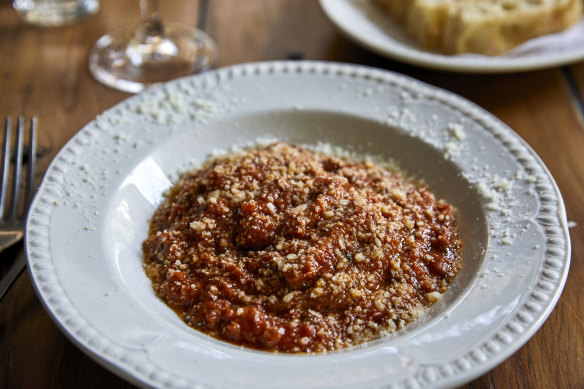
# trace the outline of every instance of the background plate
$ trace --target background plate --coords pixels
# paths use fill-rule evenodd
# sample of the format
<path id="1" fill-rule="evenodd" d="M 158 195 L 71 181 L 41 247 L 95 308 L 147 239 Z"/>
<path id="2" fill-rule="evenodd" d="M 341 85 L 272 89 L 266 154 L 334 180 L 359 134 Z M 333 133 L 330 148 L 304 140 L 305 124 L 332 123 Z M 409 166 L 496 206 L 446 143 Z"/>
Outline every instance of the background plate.
<path id="1" fill-rule="evenodd" d="M 474 73 L 500 73 L 532 70 L 568 64 L 584 59 L 584 19 L 579 23 L 577 27 L 561 33 L 532 40 L 528 45 L 505 55 L 497 56 L 469 55 L 445 55 L 420 49 L 410 38 L 405 35 L 401 28 L 369 0 L 320 0 L 321 7 L 329 18 L 340 30 L 357 43 L 380 55 L 406 63 L 439 70 Z"/>
<path id="2" fill-rule="evenodd" d="M 536 155 L 515 133 L 487 112 L 455 95 L 393 73 L 359 66 L 304 61 L 245 64 L 179 80 L 128 99 L 97 117 L 68 142 L 50 165 L 29 213 L 26 242 L 31 277 L 42 303 L 66 335 L 95 360 L 130 381 L 143 386 L 183 388 L 327 387 L 331 388 L 444 387 L 462 384 L 490 370 L 526 342 L 549 315 L 561 293 L 569 268 L 570 248 L 563 202 L 552 177 Z M 142 269 L 141 241 L 146 237 L 148 220 L 178 173 L 208 157 L 213 151 L 254 144 L 268 138 L 306 144 L 323 142 L 393 159 L 409 174 L 426 180 L 432 190 L 458 207 L 464 250 L 464 269 L 441 301 L 418 321 L 392 336 L 348 350 L 318 355 L 283 355 L 244 349 L 212 339 L 186 326 L 169 308 L 156 298 Z"/>

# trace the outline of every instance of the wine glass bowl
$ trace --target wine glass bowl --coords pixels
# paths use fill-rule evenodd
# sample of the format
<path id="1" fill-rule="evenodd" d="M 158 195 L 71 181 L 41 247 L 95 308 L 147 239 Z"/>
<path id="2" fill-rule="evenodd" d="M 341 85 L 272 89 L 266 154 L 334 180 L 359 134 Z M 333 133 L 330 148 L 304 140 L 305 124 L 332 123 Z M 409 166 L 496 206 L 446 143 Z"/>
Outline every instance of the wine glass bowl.
<path id="1" fill-rule="evenodd" d="M 217 57 L 217 47 L 212 38 L 206 33 L 191 26 L 177 23 L 163 24 L 157 11 L 155 2 L 141 2 L 142 12 L 142 21 L 141 25 L 121 29 L 102 36 L 93 46 L 89 55 L 89 67 L 92 74 L 97 80 L 110 87 L 127 92 L 137 93 L 152 85 L 203 71 L 210 68 L 214 63 Z"/>

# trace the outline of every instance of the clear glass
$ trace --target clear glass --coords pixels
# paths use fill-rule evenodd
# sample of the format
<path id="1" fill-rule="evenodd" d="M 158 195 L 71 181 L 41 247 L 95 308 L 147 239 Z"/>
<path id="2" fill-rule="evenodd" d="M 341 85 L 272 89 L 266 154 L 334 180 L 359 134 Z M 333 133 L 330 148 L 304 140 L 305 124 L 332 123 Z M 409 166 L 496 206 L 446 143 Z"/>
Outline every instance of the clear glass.
<path id="1" fill-rule="evenodd" d="M 99 9 L 99 0 L 13 0 L 13 6 L 23 20 L 29 24 L 46 27 L 59 26 L 76 22 L 83 19 L 88 16 L 96 13 Z"/>
<path id="2" fill-rule="evenodd" d="M 200 72 L 209 68 L 213 65 L 217 57 L 217 47 L 214 41 L 206 33 L 191 26 L 175 23 L 162 23 L 158 8 L 158 0 L 140 0 L 140 4 L 142 21 L 140 25 L 126 28 L 104 35 L 94 44 L 89 55 L 89 67 L 91 72 L 96 79 L 106 85 L 125 92 L 137 93 L 153 85 L 173 79 Z"/>

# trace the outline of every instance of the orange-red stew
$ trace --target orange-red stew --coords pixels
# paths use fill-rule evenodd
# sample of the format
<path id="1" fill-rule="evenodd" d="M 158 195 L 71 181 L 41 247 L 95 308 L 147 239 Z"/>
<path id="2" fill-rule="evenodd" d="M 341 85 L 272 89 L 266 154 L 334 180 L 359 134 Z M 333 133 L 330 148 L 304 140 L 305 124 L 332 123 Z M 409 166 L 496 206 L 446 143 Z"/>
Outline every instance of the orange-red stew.
<path id="1" fill-rule="evenodd" d="M 371 340 L 402 327 L 416 318 L 438 299 L 462 267 L 462 245 L 450 205 L 397 172 L 389 172 L 370 163 L 353 162 L 282 143 L 275 143 L 265 148 L 245 151 L 215 158 L 197 170 L 183 175 L 151 220 L 149 235 L 143 244 L 146 271 L 158 296 L 190 326 L 214 337 L 247 347 L 284 352 L 320 352 L 338 349 Z"/>

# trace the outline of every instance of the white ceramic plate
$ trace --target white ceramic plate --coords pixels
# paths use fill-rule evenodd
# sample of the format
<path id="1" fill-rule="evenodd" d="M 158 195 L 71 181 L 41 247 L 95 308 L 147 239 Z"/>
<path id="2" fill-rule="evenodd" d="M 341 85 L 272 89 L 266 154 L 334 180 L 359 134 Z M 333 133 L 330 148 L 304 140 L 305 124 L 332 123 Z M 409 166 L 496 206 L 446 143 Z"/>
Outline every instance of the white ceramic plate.
<path id="1" fill-rule="evenodd" d="M 499 73 L 532 70 L 568 64 L 584 59 L 584 19 L 576 27 L 564 32 L 534 39 L 524 44 L 506 55 L 490 57 L 479 55 L 444 55 L 420 49 L 410 38 L 406 36 L 400 27 L 368 0 L 320 0 L 321 7 L 332 22 L 351 39 L 374 52 L 392 59 L 415 65 L 439 70 L 476 73 Z"/>
<path id="2" fill-rule="evenodd" d="M 128 380 L 143 386 L 175 388 L 317 388 L 447 387 L 462 384 L 492 369 L 528 340 L 551 312 L 562 290 L 568 272 L 570 249 L 564 205 L 552 177 L 533 151 L 505 125 L 486 112 L 459 97 L 393 73 L 357 66 L 317 62 L 277 62 L 240 65 L 173 82 L 133 97 L 107 111 L 83 128 L 59 153 L 48 170 L 30 211 L 26 241 L 31 275 L 41 301 L 65 334 L 95 360 Z M 457 206 L 464 248 L 464 268 L 442 300 L 426 315 L 397 334 L 348 350 L 321 355 L 283 355 L 243 349 L 205 336 L 187 326 L 155 296 L 142 270 L 141 243 L 146 236 L 148 220 L 176 175 L 214 150 L 253 143 L 259 138 L 276 138 L 294 143 L 313 144 L 322 142 L 393 158 L 407 173 L 425 179 L 435 192 Z"/>

